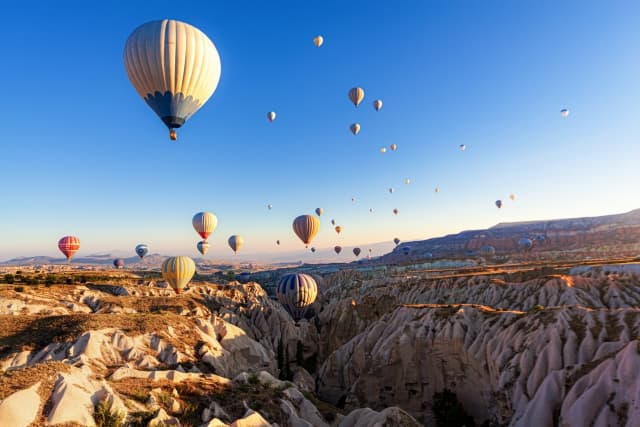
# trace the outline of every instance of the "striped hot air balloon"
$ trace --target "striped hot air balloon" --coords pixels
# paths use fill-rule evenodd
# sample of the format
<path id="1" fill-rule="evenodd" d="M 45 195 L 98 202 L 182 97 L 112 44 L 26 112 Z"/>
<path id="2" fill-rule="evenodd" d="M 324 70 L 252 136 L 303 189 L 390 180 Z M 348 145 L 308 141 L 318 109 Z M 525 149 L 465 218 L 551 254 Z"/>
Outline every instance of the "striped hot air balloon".
<path id="1" fill-rule="evenodd" d="M 244 243 L 244 240 L 242 236 L 238 235 L 233 235 L 229 237 L 228 242 L 229 245 L 234 252 L 235 254 L 241 248 Z"/>
<path id="2" fill-rule="evenodd" d="M 114 259 L 113 263 L 114 267 L 118 269 L 122 269 L 124 266 L 124 260 L 121 258 L 116 258 L 118 259 Z"/>
<path id="3" fill-rule="evenodd" d="M 303 318 L 308 310 L 315 300 L 317 296 L 317 285 L 315 280 L 311 276 L 300 273 L 295 274 L 288 274 L 280 278 L 276 290 L 276 294 L 279 301 L 291 315 L 296 322 Z"/>
<path id="4" fill-rule="evenodd" d="M 378 99 L 373 102 L 373 106 L 376 111 L 379 111 L 382 107 L 383 103 L 382 100 Z"/>
<path id="5" fill-rule="evenodd" d="M 324 211 L 322 207 L 321 209 L 320 207 L 315 209 L 315 213 L 319 216 L 321 216 L 322 215 Z"/>
<path id="6" fill-rule="evenodd" d="M 140 244 L 135 247 L 135 251 L 138 256 L 142 259 L 148 252 L 148 246 L 145 244 Z"/>
<path id="7" fill-rule="evenodd" d="M 300 239 L 305 245 L 306 248 L 308 245 L 314 238 L 320 230 L 320 221 L 315 217 L 311 215 L 301 215 L 296 218 L 293 222 L 293 231 Z"/>
<path id="8" fill-rule="evenodd" d="M 213 213 L 207 212 L 200 212 L 195 214 L 192 220 L 192 224 L 197 233 L 204 239 L 207 239 L 213 232 L 217 226 L 217 217 Z"/>
<path id="9" fill-rule="evenodd" d="M 364 91 L 361 87 L 355 87 L 349 90 L 348 96 L 351 101 L 356 107 L 361 103 L 365 96 Z"/>
<path id="10" fill-rule="evenodd" d="M 66 236 L 61 238 L 58 242 L 58 247 L 62 253 L 66 256 L 68 262 L 70 262 L 75 253 L 79 250 L 80 246 L 80 241 L 77 237 L 73 236 Z"/>
<path id="11" fill-rule="evenodd" d="M 200 30 L 184 22 L 166 19 L 146 23 L 135 29 L 126 42 L 124 53 L 124 62 L 128 77 L 137 92 L 162 120 L 169 129 L 171 139 L 177 139 L 175 129 L 181 127 L 212 96 L 219 82 L 221 71 L 220 57 L 213 42 Z"/>
<path id="12" fill-rule="evenodd" d="M 179 256 L 175 257 L 171 257 L 165 260 L 162 264 L 161 271 L 162 271 L 163 279 L 168 282 L 170 286 L 174 289 L 177 294 L 180 294 L 182 289 L 189 283 L 193 276 L 196 268 L 193 260 L 186 256 Z"/>
<path id="13" fill-rule="evenodd" d="M 353 134 L 353 135 L 357 135 L 360 131 L 361 127 L 359 123 L 353 123 L 350 127 L 350 129 Z"/>
<path id="14" fill-rule="evenodd" d="M 197 250 L 203 255 L 205 255 L 208 251 L 210 246 L 208 242 L 209 241 L 204 240 L 197 242 Z"/>

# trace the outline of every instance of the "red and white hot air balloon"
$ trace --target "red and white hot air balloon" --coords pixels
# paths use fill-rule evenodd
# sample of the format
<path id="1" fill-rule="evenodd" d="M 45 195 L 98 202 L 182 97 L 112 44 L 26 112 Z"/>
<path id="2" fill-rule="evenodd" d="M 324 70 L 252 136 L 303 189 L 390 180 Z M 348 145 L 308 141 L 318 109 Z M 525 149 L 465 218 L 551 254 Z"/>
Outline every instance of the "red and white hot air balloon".
<path id="1" fill-rule="evenodd" d="M 77 237 L 73 236 L 66 236 L 61 238 L 58 242 L 58 247 L 62 253 L 66 256 L 68 262 L 70 262 L 74 254 L 79 250 L 80 246 L 80 241 Z"/>

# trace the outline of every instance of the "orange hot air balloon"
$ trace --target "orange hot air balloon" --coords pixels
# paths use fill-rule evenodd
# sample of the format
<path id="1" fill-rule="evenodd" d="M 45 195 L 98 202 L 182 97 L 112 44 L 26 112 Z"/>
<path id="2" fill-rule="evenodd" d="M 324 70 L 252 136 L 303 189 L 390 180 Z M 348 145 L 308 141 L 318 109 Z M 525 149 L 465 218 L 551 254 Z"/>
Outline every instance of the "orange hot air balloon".
<path id="1" fill-rule="evenodd" d="M 68 262 L 70 262 L 75 253 L 79 250 L 80 246 L 80 241 L 77 237 L 73 236 L 66 236 L 61 238 L 58 242 L 58 247 L 62 253 L 66 256 Z"/>
<path id="2" fill-rule="evenodd" d="M 340 234 L 341 230 L 342 232 L 342 227 L 338 225 L 338 226 L 335 227 L 335 232 L 336 230 L 337 234 Z"/>
<path id="3" fill-rule="evenodd" d="M 390 147 L 392 151 L 396 151 L 397 149 L 397 145 L 394 143 L 393 142 L 390 146 Z"/>
<path id="4" fill-rule="evenodd" d="M 315 216 L 309 215 L 301 215 L 294 219 L 293 224 L 292 224 L 294 233 L 296 234 L 305 245 L 306 248 L 308 245 L 314 238 L 320 230 L 320 222 Z"/>

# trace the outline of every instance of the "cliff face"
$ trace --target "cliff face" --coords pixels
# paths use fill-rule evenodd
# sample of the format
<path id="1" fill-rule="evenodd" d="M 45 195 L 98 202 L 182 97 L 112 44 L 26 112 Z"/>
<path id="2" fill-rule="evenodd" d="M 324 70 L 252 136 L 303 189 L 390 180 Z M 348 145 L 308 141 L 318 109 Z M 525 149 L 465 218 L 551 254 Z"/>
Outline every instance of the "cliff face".
<path id="1" fill-rule="evenodd" d="M 502 223 L 485 230 L 473 230 L 423 241 L 403 243 L 385 258 L 381 262 L 402 260 L 402 246 L 411 247 L 411 257 L 415 259 L 430 253 L 437 257 L 456 256 L 463 256 L 479 250 L 483 246 L 489 245 L 494 247 L 498 255 L 509 254 L 518 252 L 518 240 L 523 237 L 531 238 L 534 242 L 534 251 L 597 251 L 601 255 L 628 253 L 634 254 L 640 251 L 640 210 L 636 210 L 623 214 L 594 217 L 515 223 Z"/>
<path id="2" fill-rule="evenodd" d="M 354 304 L 331 305 L 323 318 L 324 335 L 334 340 L 325 342 L 325 350 L 329 355 L 319 371 L 318 390 L 322 397 L 336 404 L 345 403 L 347 407 L 368 406 L 376 410 L 395 404 L 428 425 L 432 423 L 432 396 L 445 388 L 454 391 L 465 409 L 480 423 L 486 420 L 516 426 L 588 425 L 587 420 L 597 420 L 594 426 L 634 425 L 640 421 L 640 409 L 636 403 L 636 393 L 640 383 L 637 375 L 628 373 L 640 363 L 638 333 L 640 328 L 640 282 L 633 272 L 592 269 L 578 276 L 547 276 L 519 283 L 481 277 L 399 282 L 366 286 Z"/>

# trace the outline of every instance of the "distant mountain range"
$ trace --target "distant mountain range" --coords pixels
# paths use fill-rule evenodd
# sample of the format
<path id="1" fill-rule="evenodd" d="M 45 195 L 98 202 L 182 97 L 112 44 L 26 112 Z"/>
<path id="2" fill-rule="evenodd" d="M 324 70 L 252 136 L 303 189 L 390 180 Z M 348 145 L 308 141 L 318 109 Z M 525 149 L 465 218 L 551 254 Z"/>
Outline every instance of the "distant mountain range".
<path id="1" fill-rule="evenodd" d="M 434 258 L 469 256 L 474 256 L 482 246 L 493 246 L 498 256 L 520 253 L 517 241 L 525 236 L 533 241 L 533 252 L 550 252 L 572 254 L 587 256 L 591 254 L 604 255 L 631 255 L 640 254 L 640 208 L 627 213 L 593 217 L 507 223 L 500 223 L 488 229 L 464 231 L 460 233 L 426 240 L 403 243 L 396 247 L 391 253 L 380 259 L 381 263 L 403 258 L 403 247 L 409 247 L 411 259 L 418 258 L 432 254 Z"/>

